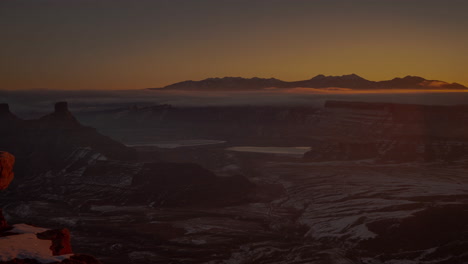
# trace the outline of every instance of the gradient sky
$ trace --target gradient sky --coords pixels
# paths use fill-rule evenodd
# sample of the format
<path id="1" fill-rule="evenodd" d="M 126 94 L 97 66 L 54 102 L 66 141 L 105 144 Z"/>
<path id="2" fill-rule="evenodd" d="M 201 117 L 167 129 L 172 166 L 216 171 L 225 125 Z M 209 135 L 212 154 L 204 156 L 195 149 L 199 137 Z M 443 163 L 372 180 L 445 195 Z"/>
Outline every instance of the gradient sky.
<path id="1" fill-rule="evenodd" d="M 162 86 L 183 80 L 230 76 L 277 78 L 288 81 L 308 79 L 318 74 L 339 75 L 354 73 L 371 80 L 380 80 L 412 75 L 468 85 L 468 1 L 462 0 L 207 0 L 0 0 L 0 89 L 137 89 Z"/>

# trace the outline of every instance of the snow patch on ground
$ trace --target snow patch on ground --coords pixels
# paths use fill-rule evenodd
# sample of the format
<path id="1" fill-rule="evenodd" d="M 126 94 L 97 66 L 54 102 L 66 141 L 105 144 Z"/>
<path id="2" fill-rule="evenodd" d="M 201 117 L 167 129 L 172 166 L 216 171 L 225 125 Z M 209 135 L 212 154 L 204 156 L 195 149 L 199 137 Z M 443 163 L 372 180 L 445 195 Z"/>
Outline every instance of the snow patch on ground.
<path id="1" fill-rule="evenodd" d="M 41 263 L 59 262 L 69 258 L 73 254 L 57 256 L 53 256 L 50 248 L 53 242 L 49 240 L 42 240 L 37 238 L 36 234 L 46 231 L 48 230 L 24 224 L 17 224 L 9 232 L 18 234 L 2 237 L 0 237 L 0 261 L 9 261 L 15 259 L 35 259 Z"/>
<path id="2" fill-rule="evenodd" d="M 31 233 L 35 234 L 47 231 L 48 229 L 37 227 L 32 226 L 25 224 L 18 224 L 14 225 L 12 230 L 8 231 L 12 233 L 22 234 L 26 234 Z"/>

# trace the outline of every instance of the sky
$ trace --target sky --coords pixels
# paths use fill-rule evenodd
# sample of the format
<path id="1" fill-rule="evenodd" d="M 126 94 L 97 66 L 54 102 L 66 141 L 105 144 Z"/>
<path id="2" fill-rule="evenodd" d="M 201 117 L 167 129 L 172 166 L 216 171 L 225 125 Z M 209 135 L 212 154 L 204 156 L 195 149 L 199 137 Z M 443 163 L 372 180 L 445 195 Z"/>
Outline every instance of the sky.
<path id="1" fill-rule="evenodd" d="M 355 73 L 367 79 L 377 81 L 412 75 L 468 85 L 468 1 L 462 0 L 195 0 L 0 0 L 0 90 L 47 89 L 79 90 L 84 89 L 139 89 L 162 86 L 181 81 L 230 76 L 276 78 L 288 81 L 309 79 L 319 74 L 340 75 Z"/>

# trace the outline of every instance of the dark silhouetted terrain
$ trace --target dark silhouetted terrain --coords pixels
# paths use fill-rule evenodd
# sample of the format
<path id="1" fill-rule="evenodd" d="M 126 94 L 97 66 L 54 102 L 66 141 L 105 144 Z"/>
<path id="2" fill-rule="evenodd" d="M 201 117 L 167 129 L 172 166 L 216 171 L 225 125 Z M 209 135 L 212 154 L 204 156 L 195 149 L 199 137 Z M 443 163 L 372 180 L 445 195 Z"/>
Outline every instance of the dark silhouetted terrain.
<path id="1" fill-rule="evenodd" d="M 379 81 L 370 81 L 354 74 L 339 76 L 332 76 L 318 75 L 308 80 L 288 82 L 273 78 L 268 79 L 260 78 L 250 78 L 250 79 L 238 77 L 211 78 L 199 81 L 187 81 L 176 83 L 160 88 L 154 88 L 152 89 L 173 90 L 225 91 L 234 90 L 261 90 L 267 88 L 294 88 L 298 87 L 309 88 L 327 88 L 331 87 L 357 89 L 440 89 L 460 89 L 464 90 L 468 88 L 458 83 L 451 83 L 435 80 L 427 80 L 421 77 L 413 76 L 407 76 L 403 78 L 395 78 L 391 80 Z"/>

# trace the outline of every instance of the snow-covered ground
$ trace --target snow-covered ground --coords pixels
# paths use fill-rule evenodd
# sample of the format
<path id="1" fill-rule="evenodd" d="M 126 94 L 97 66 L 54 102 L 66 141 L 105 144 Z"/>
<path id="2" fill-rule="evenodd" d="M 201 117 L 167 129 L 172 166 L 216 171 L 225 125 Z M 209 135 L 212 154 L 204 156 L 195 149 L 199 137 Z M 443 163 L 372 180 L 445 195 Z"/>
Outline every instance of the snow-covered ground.
<path id="1" fill-rule="evenodd" d="M 53 256 L 52 252 L 50 248 L 52 244 L 52 240 L 42 240 L 37 238 L 36 234 L 47 231 L 47 229 L 32 226 L 24 224 L 16 224 L 9 232 L 15 234 L 0 237 L 0 261 L 9 261 L 15 259 L 34 259 L 42 263 L 46 263 L 59 262 L 70 257 L 72 254 L 67 255 Z"/>

